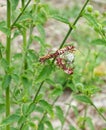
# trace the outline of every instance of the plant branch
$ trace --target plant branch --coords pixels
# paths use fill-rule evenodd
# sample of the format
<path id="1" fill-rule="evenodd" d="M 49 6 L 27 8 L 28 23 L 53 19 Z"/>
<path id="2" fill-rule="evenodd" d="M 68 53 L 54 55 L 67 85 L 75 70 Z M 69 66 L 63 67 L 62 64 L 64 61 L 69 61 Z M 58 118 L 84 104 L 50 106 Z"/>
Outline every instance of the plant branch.
<path id="1" fill-rule="evenodd" d="M 67 33 L 60 46 L 59 49 L 61 49 L 65 43 L 70 34 L 73 29 L 73 25 L 74 27 L 75 25 L 81 16 L 82 13 L 86 6 L 89 1 L 90 0 L 87 0 L 81 10 L 77 18 L 76 18 L 74 22 Z M 40 85 L 38 90 L 39 90 L 39 92 L 44 82 L 43 80 L 41 84 L 42 85 Z M 54 63 L 55 59 L 55 57 L 52 62 L 52 65 Z M 37 98 L 34 98 L 34 102 L 36 99 Z M 38 91 L 37 92 L 38 95 Z M 35 95 L 35 97 L 36 97 L 36 96 Z"/>
<path id="2" fill-rule="evenodd" d="M 59 48 L 60 50 L 62 48 L 66 41 L 73 29 L 73 26 L 75 26 L 81 16 L 82 13 L 86 6 L 89 1 L 90 0 L 86 0 L 86 1 L 81 10 L 78 16 L 75 20 L 73 24 L 72 23 L 72 27 L 71 25 L 66 35 L 61 44 Z M 30 104 L 29 106 L 36 101 L 36 99 L 45 81 L 46 80 L 42 81 L 35 95 L 33 100 Z M 48 112 L 45 112 L 41 120 L 42 121 L 45 116 L 47 113 Z M 55 57 L 52 62 L 52 65 L 54 63 L 55 59 Z M 22 125 L 23 125 L 23 124 L 22 123 Z"/>
<path id="3" fill-rule="evenodd" d="M 11 30 L 12 29 L 19 19 L 22 15 L 25 10 L 31 1 L 32 0 L 29 0 L 26 4 L 22 10 L 22 11 L 18 16 L 11 26 Z"/>
<path id="4" fill-rule="evenodd" d="M 38 95 L 41 89 L 41 88 L 43 85 L 45 81 L 42 81 L 38 89 L 32 102 L 33 104 L 35 102 Z"/>
<path id="5" fill-rule="evenodd" d="M 92 102 L 92 104 L 93 106 L 99 114 L 101 116 L 106 123 L 106 119 L 98 109 Z"/>
<path id="6" fill-rule="evenodd" d="M 66 41 L 73 29 L 73 28 L 76 24 L 80 17 L 81 17 L 82 13 L 84 10 L 86 6 L 90 0 L 86 0 L 86 1 L 81 10 L 79 13 L 79 14 L 73 23 L 70 27 L 64 39 L 59 48 L 60 50 L 62 48 Z"/>

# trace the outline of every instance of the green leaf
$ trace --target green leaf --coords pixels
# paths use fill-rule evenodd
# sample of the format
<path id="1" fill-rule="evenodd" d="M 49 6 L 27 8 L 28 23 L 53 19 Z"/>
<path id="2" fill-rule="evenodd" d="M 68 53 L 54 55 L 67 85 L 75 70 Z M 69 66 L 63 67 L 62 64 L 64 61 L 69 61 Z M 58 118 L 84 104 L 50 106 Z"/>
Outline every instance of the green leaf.
<path id="1" fill-rule="evenodd" d="M 77 107 L 73 105 L 72 107 L 76 117 L 78 117 L 79 116 L 78 107 Z"/>
<path id="2" fill-rule="evenodd" d="M 59 15 L 54 14 L 50 16 L 55 19 L 56 19 L 56 20 L 69 25 L 70 24 L 69 20 Z"/>
<path id="3" fill-rule="evenodd" d="M 1 113 L 5 111 L 5 104 L 0 103 L 0 113 Z"/>
<path id="4" fill-rule="evenodd" d="M 11 115 L 2 121 L 1 125 L 0 126 L 4 126 L 8 125 L 12 123 L 15 123 L 19 120 L 20 116 L 15 114 Z"/>
<path id="5" fill-rule="evenodd" d="M 3 88 L 6 89 L 8 87 L 9 87 L 11 80 L 11 75 L 5 75 L 2 83 Z"/>
<path id="6" fill-rule="evenodd" d="M 95 45 L 106 45 L 106 41 L 102 39 L 95 39 L 97 40 L 93 40 L 91 43 Z"/>
<path id="7" fill-rule="evenodd" d="M 84 95 L 77 95 L 75 96 L 74 97 L 74 98 L 82 102 L 91 104 L 92 106 L 92 102 L 90 98 Z"/>
<path id="8" fill-rule="evenodd" d="M 48 129 L 46 130 L 54 130 L 52 125 L 50 121 L 46 121 L 45 124 L 47 125 Z"/>
<path id="9" fill-rule="evenodd" d="M 20 22 L 24 22 L 29 21 L 33 19 L 31 15 L 29 14 L 31 13 L 26 12 L 28 13 L 25 13 L 21 16 L 19 20 Z"/>
<path id="10" fill-rule="evenodd" d="M 42 123 L 41 122 L 38 126 L 38 130 L 44 130 L 44 124 Z"/>
<path id="11" fill-rule="evenodd" d="M 19 83 L 20 77 L 20 76 L 16 74 L 12 74 L 12 79 L 17 85 Z"/>
<path id="12" fill-rule="evenodd" d="M 30 84 L 29 80 L 26 76 L 22 76 L 22 80 L 23 86 L 27 88 L 28 86 L 29 88 Z"/>
<path id="13" fill-rule="evenodd" d="M 16 10 L 17 5 L 18 7 L 19 0 L 10 0 L 12 5 L 12 9 L 13 11 Z"/>
<path id="14" fill-rule="evenodd" d="M 38 101 L 41 100 L 43 96 L 43 94 L 39 94 L 36 99 L 36 102 L 40 102 Z"/>
<path id="15" fill-rule="evenodd" d="M 48 112 L 51 117 L 54 115 L 52 107 L 52 105 L 48 103 L 48 102 L 44 100 L 40 100 L 39 103 L 42 108 L 47 112 Z"/>
<path id="16" fill-rule="evenodd" d="M 21 116 L 18 121 L 18 124 L 21 124 L 25 122 L 26 121 L 26 117 L 25 116 Z"/>
<path id="17" fill-rule="evenodd" d="M 7 71 L 8 67 L 8 61 L 7 63 L 6 59 L 2 58 L 1 61 L 0 61 L 2 66 L 5 71 Z"/>
<path id="18" fill-rule="evenodd" d="M 22 107 L 22 111 L 23 115 L 26 115 L 27 114 L 28 106 L 27 104 L 23 104 Z"/>
<path id="19" fill-rule="evenodd" d="M 8 37 L 10 34 L 10 29 L 9 29 L 5 27 L 0 27 L 0 31 L 1 31 L 7 35 Z"/>
<path id="20" fill-rule="evenodd" d="M 76 130 L 76 128 L 75 127 L 71 125 L 69 130 Z"/>
<path id="21" fill-rule="evenodd" d="M 43 113 L 44 111 L 44 109 L 40 106 L 36 106 L 35 109 L 36 112 Z"/>
<path id="22" fill-rule="evenodd" d="M 41 37 L 37 36 L 33 36 L 32 38 L 35 42 L 36 41 L 41 44 L 42 47 L 45 47 L 45 43 Z"/>
<path id="23" fill-rule="evenodd" d="M 47 79 L 50 75 L 52 71 L 52 66 L 48 65 L 46 65 L 41 71 L 37 78 L 36 79 L 37 84 L 39 82 L 41 82 Z"/>
<path id="24" fill-rule="evenodd" d="M 64 118 L 65 120 L 63 111 L 60 106 L 59 106 L 54 107 L 56 108 L 56 115 L 60 121 L 62 125 L 64 122 Z"/>
<path id="25" fill-rule="evenodd" d="M 88 14 L 85 14 L 83 15 L 88 22 L 95 27 L 99 26 L 98 25 L 97 21 L 96 20 L 92 15 L 87 13 Z"/>
<path id="26" fill-rule="evenodd" d="M 56 88 L 52 91 L 51 95 L 55 96 L 56 97 L 62 95 L 63 91 L 62 88 Z"/>
<path id="27" fill-rule="evenodd" d="M 27 113 L 28 114 L 32 113 L 35 109 L 35 104 L 33 103 L 30 105 L 29 105 Z"/>
<path id="28" fill-rule="evenodd" d="M 5 21 L 1 21 L 0 24 L 0 31 L 1 31 L 7 35 L 8 37 L 10 34 L 10 28 L 9 30 L 6 26 L 6 22 Z"/>
<path id="29" fill-rule="evenodd" d="M 38 25 L 36 26 L 43 40 L 44 42 L 45 40 L 46 35 L 45 32 L 44 27 L 40 24 L 36 24 Z"/>
<path id="30" fill-rule="evenodd" d="M 87 117 L 86 122 L 88 125 L 90 130 L 95 130 L 93 123 L 91 118 Z"/>

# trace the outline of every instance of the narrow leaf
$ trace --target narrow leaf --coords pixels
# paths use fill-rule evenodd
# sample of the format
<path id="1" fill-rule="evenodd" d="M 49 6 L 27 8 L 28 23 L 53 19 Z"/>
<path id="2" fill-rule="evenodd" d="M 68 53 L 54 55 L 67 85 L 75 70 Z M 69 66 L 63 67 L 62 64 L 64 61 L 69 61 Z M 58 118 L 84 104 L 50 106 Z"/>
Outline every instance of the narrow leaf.
<path id="1" fill-rule="evenodd" d="M 75 127 L 71 125 L 69 130 L 77 130 Z"/>
<path id="2" fill-rule="evenodd" d="M 38 126 L 38 130 L 44 130 L 44 124 L 42 123 L 41 122 Z"/>
<path id="3" fill-rule="evenodd" d="M 14 114 L 12 115 L 11 115 L 2 121 L 1 126 L 5 126 L 10 124 L 13 123 L 17 122 L 19 120 L 20 116 L 15 114 Z"/>
<path id="4" fill-rule="evenodd" d="M 25 13 L 20 17 L 19 21 L 24 22 L 32 20 L 32 15 L 31 17 L 30 13 Z"/>
<path id="5" fill-rule="evenodd" d="M 0 31 L 1 31 L 7 35 L 8 37 L 10 34 L 10 29 L 9 29 L 5 27 L 0 27 Z"/>
<path id="6" fill-rule="evenodd" d="M 78 95 L 74 96 L 74 98 L 82 102 L 92 104 L 92 102 L 90 98 L 84 95 Z"/>
<path id="7" fill-rule="evenodd" d="M 52 67 L 50 65 L 46 65 L 42 70 L 36 79 L 36 82 L 40 82 L 47 79 L 50 75 L 52 71 Z"/>
<path id="8" fill-rule="evenodd" d="M 56 116 L 57 116 L 61 123 L 62 125 L 64 122 L 64 118 L 65 120 L 63 110 L 60 108 L 62 107 L 56 106 Z"/>
<path id="9" fill-rule="evenodd" d="M 52 125 L 50 121 L 46 121 L 45 124 L 47 125 L 48 129 L 49 130 L 54 130 Z"/>
<path id="10" fill-rule="evenodd" d="M 19 1 L 20 0 L 11 0 L 12 8 L 12 10 L 15 10 L 18 5 Z"/>
<path id="11" fill-rule="evenodd" d="M 41 105 L 43 109 L 49 113 L 49 115 L 53 116 L 54 115 L 52 107 L 52 105 L 48 103 L 48 102 L 44 100 L 40 100 L 39 104 Z"/>
<path id="12" fill-rule="evenodd" d="M 45 44 L 43 40 L 38 36 L 33 36 L 32 38 L 33 40 L 38 42 L 39 43 L 44 47 L 45 47 Z"/>
<path id="13" fill-rule="evenodd" d="M 2 104 L 1 102 L 0 107 L 0 113 L 4 112 L 5 110 L 5 104 Z"/>
<path id="14" fill-rule="evenodd" d="M 52 91 L 51 95 L 55 96 L 56 97 L 62 95 L 63 91 L 61 88 L 56 88 Z"/>
<path id="15" fill-rule="evenodd" d="M 95 27 L 99 26 L 98 25 L 96 19 L 90 14 L 85 14 L 83 15 L 88 22 Z"/>
<path id="16" fill-rule="evenodd" d="M 70 24 L 69 20 L 59 15 L 53 14 L 55 15 L 50 16 L 55 19 L 56 19 L 56 20 L 69 25 Z"/>
<path id="17" fill-rule="evenodd" d="M 91 119 L 92 118 L 87 117 L 86 121 L 88 125 L 90 130 L 95 130 L 93 123 Z"/>
<path id="18" fill-rule="evenodd" d="M 1 31 L 7 35 L 8 37 L 10 34 L 10 28 L 9 30 L 6 26 L 6 22 L 5 21 L 1 21 L 0 24 L 0 31 Z"/>
<path id="19" fill-rule="evenodd" d="M 11 75 L 5 75 L 2 83 L 3 88 L 5 88 L 6 89 L 9 85 L 11 81 Z"/>
<path id="20" fill-rule="evenodd" d="M 37 28 L 43 40 L 45 41 L 45 38 L 46 36 L 44 28 L 41 24 L 37 24 Z"/>
<path id="21" fill-rule="evenodd" d="M 102 39 L 97 39 L 95 40 L 94 40 L 90 43 L 97 45 L 106 45 L 106 41 Z"/>

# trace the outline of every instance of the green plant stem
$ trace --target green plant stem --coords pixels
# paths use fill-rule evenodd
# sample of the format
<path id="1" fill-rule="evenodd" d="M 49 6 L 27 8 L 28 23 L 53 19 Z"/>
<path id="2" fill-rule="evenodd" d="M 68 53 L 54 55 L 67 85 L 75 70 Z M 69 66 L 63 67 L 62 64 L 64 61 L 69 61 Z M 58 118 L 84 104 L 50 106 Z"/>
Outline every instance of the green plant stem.
<path id="1" fill-rule="evenodd" d="M 22 34 L 23 32 L 22 36 L 23 34 L 23 57 L 24 61 L 22 62 L 24 62 L 23 69 L 26 70 L 27 68 L 27 67 L 26 54 L 27 56 L 26 52 L 27 40 L 26 28 L 25 30 L 24 28 Z M 22 9 L 24 9 L 25 5 L 25 0 L 21 0 L 22 5 Z"/>
<path id="2" fill-rule="evenodd" d="M 105 122 L 106 122 L 106 119 L 98 109 L 92 102 L 92 105 L 96 110 L 101 117 L 102 117 Z"/>
<path id="3" fill-rule="evenodd" d="M 7 35 L 6 42 L 6 59 L 8 63 L 8 67 L 10 64 L 10 60 L 11 46 L 11 33 L 8 37 Z M 6 116 L 7 118 L 10 114 L 10 87 L 9 85 L 6 89 Z M 11 23 L 11 4 L 9 0 L 7 0 L 7 28 L 10 29 Z M 10 130 L 10 125 L 7 125 L 6 128 L 6 130 Z M 7 71 L 6 73 L 8 73 Z"/>
<path id="4" fill-rule="evenodd" d="M 42 81 L 38 89 L 32 102 L 33 104 L 35 102 L 38 95 L 41 89 L 41 88 L 43 85 L 45 81 Z"/>
<path id="5" fill-rule="evenodd" d="M 22 15 L 25 10 L 31 1 L 32 0 L 29 0 L 26 4 L 22 10 L 22 11 L 18 16 L 11 26 L 11 30 L 12 29 L 19 19 Z M 24 4 L 24 1 L 23 2 Z"/>
<path id="6" fill-rule="evenodd" d="M 90 0 L 86 0 L 86 1 L 81 10 L 79 13 L 79 14 L 73 23 L 70 27 L 62 43 L 59 48 L 60 50 L 62 48 L 66 41 L 73 29 L 79 19 L 82 15 L 82 13 L 84 10 L 86 6 Z"/>
<path id="7" fill-rule="evenodd" d="M 84 114 L 84 118 L 81 129 L 84 130 L 85 130 L 85 126 L 87 113 L 88 106 L 86 105 Z"/>

